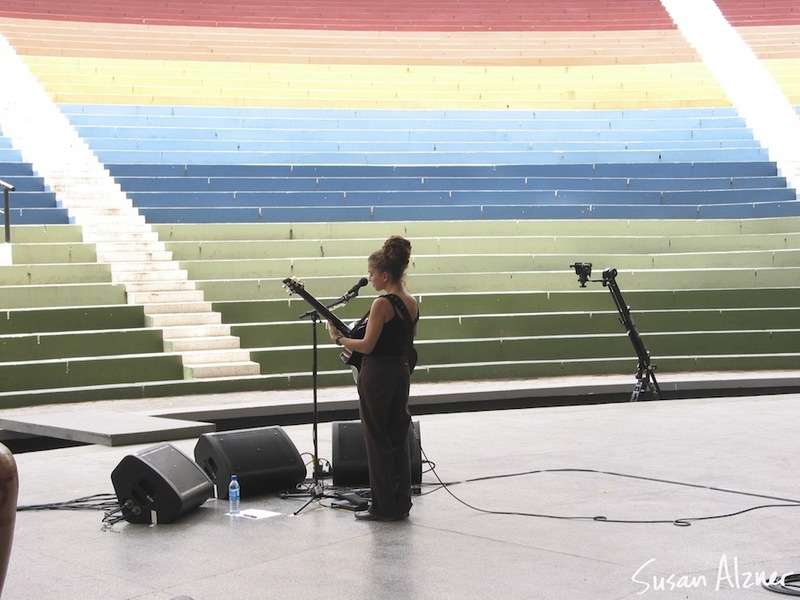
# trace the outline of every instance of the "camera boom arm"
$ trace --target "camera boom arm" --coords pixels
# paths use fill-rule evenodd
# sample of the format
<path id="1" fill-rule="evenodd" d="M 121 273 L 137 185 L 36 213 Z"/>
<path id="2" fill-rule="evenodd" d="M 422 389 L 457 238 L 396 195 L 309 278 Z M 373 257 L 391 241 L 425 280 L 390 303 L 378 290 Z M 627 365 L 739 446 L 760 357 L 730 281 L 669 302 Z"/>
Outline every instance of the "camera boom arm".
<path id="1" fill-rule="evenodd" d="M 638 370 L 636 376 L 637 382 L 630 400 L 637 401 L 640 393 L 651 388 L 659 400 L 662 398 L 660 389 L 654 373 L 655 369 L 650 360 L 650 355 L 641 338 L 631 315 L 629 307 L 625 303 L 620 290 L 616 282 L 617 269 L 609 268 L 603 271 L 602 282 L 610 291 L 620 315 L 620 319 L 628 334 L 630 340 L 638 357 Z"/>
<path id="2" fill-rule="evenodd" d="M 625 303 L 620 290 L 616 282 L 617 270 L 609 267 L 603 271 L 602 280 L 591 280 L 592 263 L 577 262 L 569 266 L 575 269 L 581 287 L 585 287 L 588 281 L 597 282 L 602 281 L 603 286 L 609 289 L 620 316 L 620 320 L 627 332 L 638 358 L 638 370 L 636 376 L 637 382 L 631 397 L 629 401 L 637 401 L 642 391 L 652 390 L 658 399 L 662 399 L 660 388 L 655 376 L 655 366 L 651 364 L 650 355 L 641 338 L 631 315 L 629 307 Z"/>

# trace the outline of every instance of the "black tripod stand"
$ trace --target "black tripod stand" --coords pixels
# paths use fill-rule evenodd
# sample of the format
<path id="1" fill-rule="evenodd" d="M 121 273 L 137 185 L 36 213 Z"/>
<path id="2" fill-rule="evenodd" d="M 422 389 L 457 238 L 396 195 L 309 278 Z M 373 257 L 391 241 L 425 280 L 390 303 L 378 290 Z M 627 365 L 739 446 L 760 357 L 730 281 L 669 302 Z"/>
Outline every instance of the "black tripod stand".
<path id="1" fill-rule="evenodd" d="M 294 517 L 298 514 L 313 502 L 324 497 L 324 476 L 319 459 L 318 444 L 318 343 L 317 326 L 320 320 L 319 314 L 314 310 L 306 314 L 311 317 L 312 333 L 312 387 L 313 409 L 312 439 L 313 444 L 312 475 L 313 484 L 309 492 L 310 498 L 306 503 L 293 513 Z M 302 314 L 301 318 L 307 316 Z"/>
<path id="2" fill-rule="evenodd" d="M 619 313 L 621 321 L 627 332 L 638 358 L 638 368 L 636 376 L 637 381 L 629 401 L 637 401 L 642 391 L 652 391 L 658 400 L 662 399 L 661 391 L 655 376 L 655 366 L 651 364 L 650 355 L 641 338 L 631 315 L 629 307 L 625 303 L 620 290 L 616 282 L 617 270 L 609 267 L 603 271 L 602 280 L 590 280 L 592 263 L 576 263 L 570 266 L 578 273 L 580 286 L 584 288 L 587 281 L 602 281 L 603 286 L 609 289 Z"/>
<path id="3" fill-rule="evenodd" d="M 313 485 L 310 490 L 310 499 L 299 509 L 293 514 L 296 515 L 314 501 L 326 497 L 324 493 L 324 474 L 320 465 L 318 447 L 318 348 L 317 325 L 323 317 L 337 324 L 337 328 L 343 333 L 349 333 L 348 327 L 332 313 L 334 309 L 344 305 L 357 296 L 360 288 L 365 286 L 368 282 L 367 278 L 362 278 L 346 293 L 332 304 L 326 306 L 305 290 L 305 286 L 298 278 L 287 278 L 282 281 L 289 294 L 297 293 L 313 307 L 298 318 L 302 319 L 310 317 L 312 326 L 312 357 L 313 417 Z"/>

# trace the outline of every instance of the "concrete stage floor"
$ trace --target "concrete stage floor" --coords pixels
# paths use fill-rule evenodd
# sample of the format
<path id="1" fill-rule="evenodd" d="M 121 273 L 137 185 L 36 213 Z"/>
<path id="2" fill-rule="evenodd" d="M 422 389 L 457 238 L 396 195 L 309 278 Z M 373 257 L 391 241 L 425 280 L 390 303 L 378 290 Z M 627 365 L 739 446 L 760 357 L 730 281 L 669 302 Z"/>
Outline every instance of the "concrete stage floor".
<path id="1" fill-rule="evenodd" d="M 407 522 L 357 523 L 349 511 L 329 507 L 329 500 L 316 501 L 295 515 L 306 499 L 283 499 L 278 494 L 243 495 L 242 508 L 277 513 L 262 519 L 229 518 L 225 501 L 211 499 L 171 523 L 155 525 L 120 522 L 103 529 L 104 510 L 55 510 L 18 512 L 13 550 L 2 598 L 9 600 L 168 600 L 185 595 L 194 600 L 318 598 L 335 599 L 411 598 L 450 599 L 521 598 L 553 599 L 714 598 L 719 600 L 782 597 L 758 584 L 762 578 L 800 571 L 800 488 L 794 475 L 800 444 L 796 430 L 800 415 L 800 394 L 778 394 L 515 409 L 418 415 L 423 452 L 435 465 L 435 475 L 425 462 L 422 488 Z M 90 495 L 113 493 L 110 474 L 126 455 L 149 446 L 151 442 L 117 446 L 97 444 L 18 454 L 21 506 L 63 502 Z M 313 451 L 311 424 L 283 427 L 302 454 Z M 332 446 L 330 422 L 319 424 L 319 457 L 330 459 Z M 197 438 L 191 437 L 170 442 L 191 457 Z M 152 401 L 127 404 L 142 414 L 151 410 Z"/>

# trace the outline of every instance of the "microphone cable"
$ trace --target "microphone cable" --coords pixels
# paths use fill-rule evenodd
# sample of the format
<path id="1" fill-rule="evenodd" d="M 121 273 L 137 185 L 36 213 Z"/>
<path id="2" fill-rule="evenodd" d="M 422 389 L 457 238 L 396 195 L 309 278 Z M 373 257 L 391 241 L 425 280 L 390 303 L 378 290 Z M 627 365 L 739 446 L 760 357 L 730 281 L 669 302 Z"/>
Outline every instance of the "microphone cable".
<path id="1" fill-rule="evenodd" d="M 101 493 L 61 502 L 17 506 L 17 512 L 26 512 L 56 510 L 100 510 L 104 512 L 101 530 L 108 531 L 117 523 L 126 518 L 124 509 L 131 509 L 132 503 L 129 499 L 123 506 L 119 504 L 116 494 L 106 493 Z"/>
<path id="2" fill-rule="evenodd" d="M 470 509 L 481 513 L 505 516 L 519 516 L 574 521 L 587 521 L 623 524 L 670 524 L 681 527 L 687 527 L 696 522 L 727 518 L 766 508 L 800 507 L 800 500 L 790 499 L 723 488 L 663 479 L 592 469 L 571 468 L 545 469 L 481 477 L 455 482 L 446 483 L 439 477 L 433 462 L 429 460 L 420 443 L 420 451 L 423 458 L 431 466 L 429 470 L 435 477 L 439 484 L 438 489 L 443 489 L 455 500 Z M 460 498 L 450 490 L 450 486 L 460 483 L 470 483 L 542 473 L 584 473 L 599 474 L 687 487 L 773 500 L 781 503 L 763 504 L 728 513 L 696 517 L 688 517 L 673 519 L 613 519 L 603 515 L 585 516 L 568 516 L 507 510 L 498 510 L 486 509 L 472 505 Z"/>
<path id="3" fill-rule="evenodd" d="M 22 505 L 17 507 L 17 512 L 55 510 L 105 510 L 119 506 L 115 494 L 95 494 L 89 496 L 78 498 L 72 500 L 60 502 L 30 505 Z"/>

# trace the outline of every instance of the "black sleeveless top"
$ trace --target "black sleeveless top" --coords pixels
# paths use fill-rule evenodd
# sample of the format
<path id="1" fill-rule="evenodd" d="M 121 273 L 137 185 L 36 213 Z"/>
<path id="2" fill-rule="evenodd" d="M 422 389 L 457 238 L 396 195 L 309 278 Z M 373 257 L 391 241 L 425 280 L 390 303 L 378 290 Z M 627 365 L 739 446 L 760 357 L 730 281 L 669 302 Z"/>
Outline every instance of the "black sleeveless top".
<path id="1" fill-rule="evenodd" d="M 398 313 L 398 309 L 393 305 L 395 313 L 392 319 L 385 323 L 371 355 L 378 356 L 401 356 L 405 354 L 407 346 L 410 340 L 408 338 L 413 335 L 413 327 L 409 327 L 402 315 Z M 419 313 L 414 321 L 415 324 L 419 319 Z M 389 294 L 382 297 L 395 296 L 397 295 Z"/>

